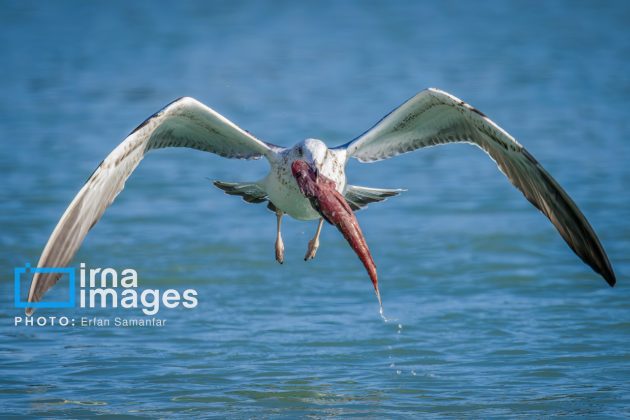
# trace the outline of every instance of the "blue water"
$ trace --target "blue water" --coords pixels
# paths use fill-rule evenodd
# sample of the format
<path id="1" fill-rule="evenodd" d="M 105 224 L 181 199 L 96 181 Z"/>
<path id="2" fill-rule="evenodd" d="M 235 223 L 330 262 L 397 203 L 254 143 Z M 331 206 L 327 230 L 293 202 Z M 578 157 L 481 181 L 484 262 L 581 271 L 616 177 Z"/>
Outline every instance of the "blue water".
<path id="1" fill-rule="evenodd" d="M 630 2 L 316 2 L 300 5 L 296 2 L 57 2 L 1 1 L 0 6 L 0 288 L 0 410 L 3 415 L 159 417 L 195 415 L 205 417 L 410 417 L 414 415 L 468 417 L 630 417 L 630 165 L 628 104 L 630 100 Z M 141 289 L 197 289 L 200 304 L 194 309 L 161 309 L 162 328 L 14 326 L 22 311 L 13 307 L 13 267 L 36 262 L 47 239 L 67 205 L 94 168 L 133 127 L 176 96 L 192 95 L 265 140 L 287 146 L 308 137 L 323 138 L 331 147 L 351 139 L 416 92 L 428 86 L 440 87 L 472 103 L 517 137 L 572 195 L 597 231 L 618 275 L 618 286 L 611 289 L 567 248 L 549 222 L 520 196 L 482 152 L 464 144 L 435 148 L 371 165 L 349 164 L 350 183 L 378 187 L 407 188 L 409 192 L 357 214 L 379 270 L 386 315 L 395 320 L 382 322 L 368 276 L 338 231 L 326 225 L 316 260 L 305 263 L 302 259 L 316 224 L 285 220 L 286 263 L 280 267 L 272 257 L 276 218 L 261 205 L 249 205 L 212 187 L 206 177 L 230 181 L 253 180 L 266 174 L 266 163 L 233 161 L 190 150 L 160 150 L 146 157 L 122 193 L 89 235 L 74 261 L 92 267 L 135 268 Z M 39 309 L 40 316 L 145 318 L 140 309 Z M 47 297 L 63 296 L 68 288 L 60 284 Z"/>

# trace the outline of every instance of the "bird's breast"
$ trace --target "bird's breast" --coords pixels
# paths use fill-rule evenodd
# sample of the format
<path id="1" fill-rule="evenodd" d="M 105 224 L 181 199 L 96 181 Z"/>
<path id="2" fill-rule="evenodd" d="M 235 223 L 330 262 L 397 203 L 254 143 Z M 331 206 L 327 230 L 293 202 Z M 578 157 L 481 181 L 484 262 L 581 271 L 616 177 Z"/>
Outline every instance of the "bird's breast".
<path id="1" fill-rule="evenodd" d="M 321 217 L 317 211 L 313 208 L 310 202 L 301 192 L 291 172 L 291 164 L 296 160 L 284 155 L 279 161 L 272 163 L 270 172 L 264 181 L 268 199 L 273 203 L 275 207 L 287 214 L 299 220 L 313 220 Z M 321 164 L 317 165 L 319 171 L 325 176 L 335 182 L 338 191 L 342 194 L 346 183 L 343 165 L 327 159 Z"/>

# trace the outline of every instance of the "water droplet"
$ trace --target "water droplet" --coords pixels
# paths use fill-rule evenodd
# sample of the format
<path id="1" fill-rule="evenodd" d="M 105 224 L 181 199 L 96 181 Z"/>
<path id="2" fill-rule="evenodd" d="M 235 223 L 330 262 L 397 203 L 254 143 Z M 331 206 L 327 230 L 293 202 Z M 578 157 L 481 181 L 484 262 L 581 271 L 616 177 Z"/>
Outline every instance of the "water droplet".
<path id="1" fill-rule="evenodd" d="M 391 319 L 385 316 L 384 314 L 384 310 L 382 305 L 383 304 L 379 305 L 379 312 L 380 316 L 386 324 L 387 323 L 394 321 L 397 321 L 397 319 L 393 318 Z"/>
<path id="2" fill-rule="evenodd" d="M 383 307 L 381 304 L 379 308 L 379 313 L 384 322 L 387 323 L 388 321 L 389 320 L 385 317 Z"/>

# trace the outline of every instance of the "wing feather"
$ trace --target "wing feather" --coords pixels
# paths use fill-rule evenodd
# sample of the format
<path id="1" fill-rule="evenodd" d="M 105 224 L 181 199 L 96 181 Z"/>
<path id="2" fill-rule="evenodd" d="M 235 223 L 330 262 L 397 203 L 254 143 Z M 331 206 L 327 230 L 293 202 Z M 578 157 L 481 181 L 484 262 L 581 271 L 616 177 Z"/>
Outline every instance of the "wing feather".
<path id="1" fill-rule="evenodd" d="M 529 152 L 510 135 L 481 112 L 458 98 L 437 89 L 427 89 L 409 100 L 386 116 L 368 131 L 352 141 L 335 149 L 347 151 L 347 157 L 353 157 L 365 163 L 385 159 L 421 148 L 456 142 L 468 142 L 480 147 L 496 162 L 499 168 L 536 208 L 546 215 L 572 250 L 588 265 L 612 286 L 616 283 L 616 278 L 606 254 L 597 236 L 585 217 L 570 197 Z"/>
<path id="2" fill-rule="evenodd" d="M 282 149 L 277 146 L 259 140 L 237 126 L 219 114 L 192 98 L 185 97 L 174 101 L 150 117 L 141 124 L 101 162 L 69 205 L 49 238 L 38 263 L 38 267 L 64 267 L 68 265 L 78 250 L 88 232 L 97 222 L 123 188 L 126 181 L 149 150 L 167 147 L 185 147 L 213 153 L 228 158 L 255 159 L 272 154 Z M 47 290 L 59 280 L 59 274 L 49 273 L 35 273 L 29 291 L 28 302 L 38 302 Z M 34 308 L 27 308 L 26 313 L 31 315 Z"/>

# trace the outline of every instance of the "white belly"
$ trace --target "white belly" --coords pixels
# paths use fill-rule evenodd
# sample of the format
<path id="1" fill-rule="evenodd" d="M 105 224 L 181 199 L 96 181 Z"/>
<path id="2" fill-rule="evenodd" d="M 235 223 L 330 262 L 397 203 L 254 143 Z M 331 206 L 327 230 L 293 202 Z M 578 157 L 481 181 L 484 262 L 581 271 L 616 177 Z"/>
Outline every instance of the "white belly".
<path id="1" fill-rule="evenodd" d="M 309 200 L 300 191 L 296 181 L 291 172 L 291 164 L 295 160 L 286 155 L 280 157 L 279 161 L 271 163 L 271 170 L 267 177 L 263 181 L 265 189 L 268 195 L 268 199 L 279 209 L 290 216 L 299 220 L 313 220 L 322 217 L 313 208 Z M 335 182 L 337 191 L 342 193 L 345 187 L 346 181 L 345 173 L 343 165 L 338 162 L 336 156 L 331 153 L 326 155 L 326 158 L 322 164 L 317 166 L 320 173 Z"/>

